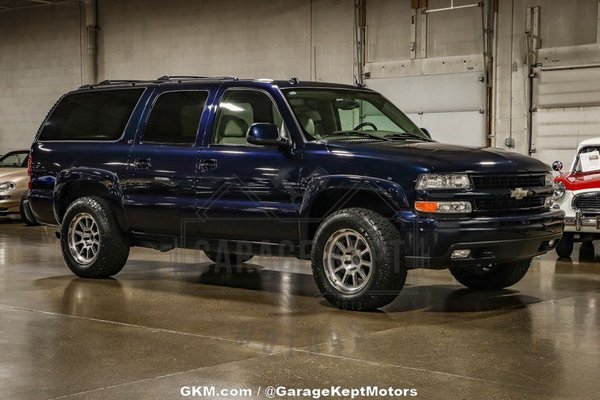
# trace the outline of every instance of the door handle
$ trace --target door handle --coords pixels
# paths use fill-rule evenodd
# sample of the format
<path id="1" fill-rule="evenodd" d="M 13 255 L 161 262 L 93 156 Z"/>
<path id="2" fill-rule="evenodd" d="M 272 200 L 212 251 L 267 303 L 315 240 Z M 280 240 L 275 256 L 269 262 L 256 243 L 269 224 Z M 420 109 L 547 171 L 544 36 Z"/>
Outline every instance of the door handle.
<path id="1" fill-rule="evenodd" d="M 139 158 L 134 160 L 133 164 L 136 168 L 141 169 L 150 169 L 151 165 L 151 160 L 148 158 Z"/>
<path id="2" fill-rule="evenodd" d="M 199 164 L 199 168 L 200 172 L 205 172 L 211 170 L 216 169 L 218 165 L 218 161 L 215 159 L 203 159 L 205 160 L 200 160 Z"/>

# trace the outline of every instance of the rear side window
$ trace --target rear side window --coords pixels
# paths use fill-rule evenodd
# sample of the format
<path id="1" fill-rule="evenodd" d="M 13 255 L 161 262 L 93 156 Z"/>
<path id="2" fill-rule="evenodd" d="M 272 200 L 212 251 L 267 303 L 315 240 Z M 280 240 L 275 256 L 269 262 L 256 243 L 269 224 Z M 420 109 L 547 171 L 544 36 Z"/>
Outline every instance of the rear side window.
<path id="1" fill-rule="evenodd" d="M 208 91 L 181 91 L 177 92 L 168 92 L 159 96 L 152 110 L 142 140 L 144 142 L 174 144 L 192 144 L 195 142 L 200 120 L 208 95 Z"/>
<path id="2" fill-rule="evenodd" d="M 40 136 L 40 141 L 63 140 L 116 140 L 121 137 L 133 111 L 144 89 L 126 89 L 124 90 L 116 90 L 94 91 L 82 93 L 75 93 L 65 96 L 56 107 L 43 127 Z"/>

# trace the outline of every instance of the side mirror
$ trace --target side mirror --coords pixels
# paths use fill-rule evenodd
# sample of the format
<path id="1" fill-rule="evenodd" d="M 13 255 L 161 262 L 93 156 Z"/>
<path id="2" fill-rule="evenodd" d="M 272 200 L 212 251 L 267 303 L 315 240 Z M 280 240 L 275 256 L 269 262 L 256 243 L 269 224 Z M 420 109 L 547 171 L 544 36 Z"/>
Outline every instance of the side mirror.
<path id="1" fill-rule="evenodd" d="M 552 169 L 557 172 L 562 173 L 563 165 L 561 161 L 555 161 L 552 165 Z"/>
<path id="2" fill-rule="evenodd" d="M 425 133 L 426 136 L 431 139 L 431 135 L 429 131 L 427 130 L 429 129 L 424 128 L 420 128 L 420 130 L 424 133 Z"/>
<path id="3" fill-rule="evenodd" d="M 280 138 L 279 131 L 275 124 L 267 123 L 255 123 L 250 126 L 246 136 L 249 143 L 257 145 L 276 146 L 287 146 L 290 144 L 288 142 Z"/>

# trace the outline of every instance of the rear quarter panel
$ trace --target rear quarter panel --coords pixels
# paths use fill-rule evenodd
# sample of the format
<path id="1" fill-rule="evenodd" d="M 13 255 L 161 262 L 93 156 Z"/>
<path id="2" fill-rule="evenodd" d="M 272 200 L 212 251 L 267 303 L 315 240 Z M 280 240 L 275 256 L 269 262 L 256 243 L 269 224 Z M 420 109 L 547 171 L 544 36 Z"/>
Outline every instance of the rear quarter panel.
<path id="1" fill-rule="evenodd" d="M 125 177 L 130 150 L 139 125 L 139 121 L 153 92 L 153 88 L 146 88 L 133 112 L 121 138 L 115 141 L 39 141 L 38 139 L 41 128 L 31 148 L 32 166 L 32 185 L 29 197 L 32 212 L 37 221 L 44 224 L 57 225 L 59 221 L 54 211 L 54 202 L 57 185 L 57 176 L 69 175 L 67 171 L 84 167 L 91 170 L 110 171 L 120 178 Z M 98 180 L 103 179 L 104 174 L 98 172 Z M 74 180 L 78 174 L 72 174 Z M 46 123 L 47 117 L 42 126 Z"/>

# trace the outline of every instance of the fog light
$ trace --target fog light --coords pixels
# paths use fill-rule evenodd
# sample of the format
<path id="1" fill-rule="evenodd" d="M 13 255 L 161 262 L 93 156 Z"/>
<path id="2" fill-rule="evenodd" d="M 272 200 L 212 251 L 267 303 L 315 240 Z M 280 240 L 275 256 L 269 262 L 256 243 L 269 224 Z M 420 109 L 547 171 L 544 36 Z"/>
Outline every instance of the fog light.
<path id="1" fill-rule="evenodd" d="M 451 258 L 454 259 L 464 259 L 469 258 L 471 254 L 471 250 L 467 249 L 463 249 L 459 250 L 454 250 L 451 255 Z"/>

